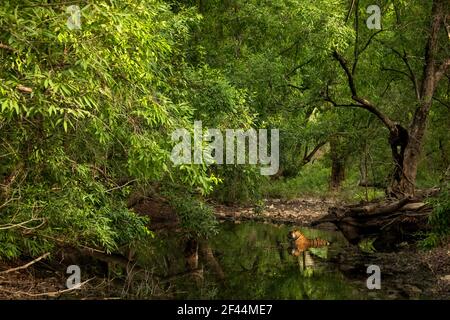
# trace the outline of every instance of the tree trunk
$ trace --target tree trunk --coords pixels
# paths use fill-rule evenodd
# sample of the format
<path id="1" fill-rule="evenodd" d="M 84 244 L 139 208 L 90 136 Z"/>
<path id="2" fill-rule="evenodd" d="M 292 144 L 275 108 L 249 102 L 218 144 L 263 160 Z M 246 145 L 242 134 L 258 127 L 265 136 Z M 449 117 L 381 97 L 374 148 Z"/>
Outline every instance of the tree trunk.
<path id="1" fill-rule="evenodd" d="M 391 133 L 389 141 L 390 142 L 395 165 L 393 181 L 392 181 L 389 194 L 396 197 L 414 196 L 417 172 L 419 162 L 422 149 L 423 138 L 426 130 L 427 119 L 431 105 L 431 101 L 426 101 L 423 105 L 416 110 L 416 114 L 413 122 L 410 128 L 409 132 L 401 126 L 397 125 L 398 130 L 397 134 Z"/>
<path id="2" fill-rule="evenodd" d="M 396 197 L 403 196 L 414 196 L 415 190 L 415 185 L 417 172 L 417 168 L 419 163 L 419 159 L 421 151 L 421 140 L 416 140 L 413 142 L 409 142 L 405 151 L 403 157 L 402 171 L 400 175 L 397 180 L 394 180 L 392 187 L 393 192 Z"/>
<path id="3" fill-rule="evenodd" d="M 391 131 L 389 138 L 389 143 L 391 147 L 392 155 L 394 162 L 394 170 L 391 184 L 387 191 L 388 195 L 397 198 L 413 193 L 415 184 L 415 173 L 413 178 L 412 176 L 413 170 L 411 158 L 406 156 L 407 152 L 413 143 L 410 143 L 409 132 L 403 127 L 398 124 L 395 126 L 396 130 Z M 412 187 L 412 191 L 408 189 Z M 415 167 L 417 170 L 417 165 Z"/>
<path id="4" fill-rule="evenodd" d="M 330 154 L 332 163 L 331 166 L 330 189 L 333 191 L 337 191 L 340 189 L 341 185 L 345 178 L 345 160 L 340 149 L 339 137 L 334 137 L 330 139 Z"/>
<path id="5" fill-rule="evenodd" d="M 351 69 L 344 57 L 337 51 L 333 51 L 333 57 L 339 62 L 347 77 L 349 88 L 352 94 L 352 98 L 357 104 L 351 105 L 362 108 L 376 116 L 389 130 L 390 134 L 389 139 L 395 164 L 395 168 L 391 184 L 388 188 L 387 193 L 396 197 L 414 196 L 414 193 L 417 171 L 421 153 L 423 139 L 426 129 L 427 120 L 437 85 L 450 66 L 450 57 L 444 58 L 438 66 L 437 54 L 439 47 L 439 32 L 445 20 L 449 15 L 448 0 L 433 0 L 431 16 L 431 22 L 428 40 L 424 52 L 424 66 L 419 89 L 419 83 L 408 61 L 408 56 L 393 49 L 401 58 L 405 62 L 411 73 L 410 77 L 414 85 L 416 95 L 418 102 L 412 123 L 408 129 L 405 128 L 380 111 L 378 107 L 366 98 L 358 95 L 354 77 L 358 58 L 357 54 Z M 349 105 L 337 103 L 328 95 L 328 85 L 323 97 L 335 107 L 348 107 Z"/>
<path id="6" fill-rule="evenodd" d="M 450 64 L 450 59 L 446 59 L 440 66 L 436 66 L 436 56 L 438 48 L 438 36 L 445 16 L 448 15 L 448 0 L 434 0 L 432 9 L 430 33 L 425 50 L 425 61 L 421 85 L 419 95 L 419 105 L 415 112 L 413 120 L 408 131 L 397 124 L 397 130 L 391 131 L 390 141 L 396 166 L 393 182 L 391 186 L 392 194 L 398 197 L 405 196 L 414 196 L 417 170 L 422 149 L 423 138 L 426 130 L 428 116 L 432 103 L 432 99 L 436 89 L 437 84 L 447 69 Z"/>
<path id="7" fill-rule="evenodd" d="M 196 239 L 190 238 L 192 239 L 188 239 L 185 245 L 184 255 L 185 255 L 186 262 L 186 266 L 189 272 L 190 271 L 198 269 L 198 242 Z"/>
<path id="8" fill-rule="evenodd" d="M 225 279 L 225 274 L 222 268 L 219 263 L 215 257 L 212 249 L 208 242 L 204 240 L 199 243 L 199 248 L 201 255 L 205 262 L 207 266 L 209 266 L 219 279 L 221 280 Z"/>

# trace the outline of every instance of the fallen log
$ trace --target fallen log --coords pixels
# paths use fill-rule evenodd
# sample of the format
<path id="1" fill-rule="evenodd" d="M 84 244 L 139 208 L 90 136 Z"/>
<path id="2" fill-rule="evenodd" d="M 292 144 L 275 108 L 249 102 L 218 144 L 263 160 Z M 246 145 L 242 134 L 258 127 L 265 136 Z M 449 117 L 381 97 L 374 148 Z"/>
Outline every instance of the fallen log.
<path id="1" fill-rule="evenodd" d="M 363 206 L 353 207 L 349 207 L 350 215 L 352 216 L 375 215 L 381 215 L 393 212 L 398 210 L 411 201 L 408 197 L 400 200 L 389 203 L 376 204 L 378 203 Z"/>
<path id="2" fill-rule="evenodd" d="M 428 215 L 433 211 L 431 206 L 423 202 L 423 199 L 416 197 L 412 198 L 410 197 L 397 200 L 387 200 L 380 202 L 362 203 L 354 205 L 334 207 L 329 208 L 327 215 L 311 223 L 311 226 L 317 226 L 324 223 L 333 223 L 343 234 L 351 244 L 357 244 L 363 239 L 372 237 L 376 238 L 373 246 L 378 250 L 393 249 L 397 243 L 411 240 L 416 232 L 427 230 Z"/>

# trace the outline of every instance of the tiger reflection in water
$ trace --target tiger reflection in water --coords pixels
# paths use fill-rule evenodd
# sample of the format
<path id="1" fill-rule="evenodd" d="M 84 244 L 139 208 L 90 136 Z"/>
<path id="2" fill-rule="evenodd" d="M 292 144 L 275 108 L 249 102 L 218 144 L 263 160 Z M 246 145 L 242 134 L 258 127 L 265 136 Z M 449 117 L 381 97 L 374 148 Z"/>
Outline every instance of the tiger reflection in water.
<path id="1" fill-rule="evenodd" d="M 293 256 L 299 257 L 301 253 L 303 260 L 303 268 L 305 268 L 307 263 L 306 262 L 306 251 L 312 248 L 319 248 L 331 245 L 327 240 L 321 239 L 320 238 L 308 239 L 303 233 L 298 230 L 294 230 L 289 232 L 288 237 L 291 243 L 289 248 L 290 252 Z M 308 258 L 312 261 L 311 257 L 308 254 Z"/>

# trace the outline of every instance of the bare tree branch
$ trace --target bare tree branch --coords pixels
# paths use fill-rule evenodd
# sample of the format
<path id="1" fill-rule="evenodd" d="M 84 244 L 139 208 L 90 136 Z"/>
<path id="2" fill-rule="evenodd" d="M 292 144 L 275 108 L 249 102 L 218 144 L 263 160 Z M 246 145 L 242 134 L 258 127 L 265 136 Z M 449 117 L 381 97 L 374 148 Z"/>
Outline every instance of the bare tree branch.
<path id="1" fill-rule="evenodd" d="M 405 75 L 408 79 L 412 79 L 410 77 L 410 75 L 403 71 L 392 68 L 384 68 L 384 67 L 380 70 L 385 71 L 390 71 L 398 73 Z"/>
<path id="2" fill-rule="evenodd" d="M 292 88 L 293 88 L 302 92 L 308 89 L 308 87 L 300 87 L 295 85 L 289 84 L 285 85 Z"/>
<path id="3" fill-rule="evenodd" d="M 356 0 L 355 21 L 354 27 L 355 31 L 355 35 L 354 54 L 354 60 L 352 68 L 352 73 L 353 77 L 355 75 L 358 62 L 360 56 L 368 47 L 371 43 L 375 36 L 384 31 L 383 29 L 377 31 L 371 35 L 364 46 L 361 50 L 358 49 L 359 35 L 359 12 L 358 10 L 359 2 L 360 1 Z"/>
<path id="4" fill-rule="evenodd" d="M 5 274 L 10 273 L 16 271 L 25 269 L 39 261 L 49 256 L 51 254 L 48 252 L 35 259 L 24 265 L 17 267 L 13 268 L 0 272 L 0 274 Z"/>
<path id="5" fill-rule="evenodd" d="M 359 107 L 363 108 L 377 116 L 383 123 L 391 132 L 396 132 L 397 128 L 396 127 L 395 122 L 378 110 L 376 106 L 366 99 L 358 96 L 353 76 L 348 67 L 347 63 L 343 57 L 336 51 L 334 51 L 333 56 L 340 64 L 347 76 L 348 82 L 349 87 L 351 91 L 353 100 L 359 103 Z"/>
<path id="6" fill-rule="evenodd" d="M 104 192 L 110 192 L 114 190 L 123 188 L 130 184 L 135 182 L 136 180 L 137 182 L 137 179 L 133 179 L 133 180 L 128 181 L 125 183 L 121 185 L 119 185 L 110 189 L 109 189 Z"/>
<path id="7" fill-rule="evenodd" d="M 91 278 L 71 288 L 66 289 L 57 291 L 49 292 L 38 293 L 34 294 L 29 292 L 19 291 L 13 291 L 5 289 L 0 288 L 0 290 L 12 294 L 29 296 L 30 297 L 41 297 L 45 296 L 50 297 L 57 297 L 62 294 L 75 290 L 79 289 L 84 285 L 94 279 L 95 278 Z"/>
<path id="8" fill-rule="evenodd" d="M 434 79 L 435 77 L 435 82 L 438 83 L 442 77 L 446 72 L 450 66 L 450 58 L 447 58 L 439 67 L 436 71 L 435 74 Z"/>
<path id="9" fill-rule="evenodd" d="M 0 49 L 3 49 L 7 51 L 13 52 L 17 51 L 15 49 L 5 44 L 1 43 L 0 44 Z"/>
<path id="10" fill-rule="evenodd" d="M 310 162 L 315 154 L 319 151 L 321 147 L 327 143 L 327 141 L 323 141 L 314 147 L 314 148 L 309 154 L 305 155 L 302 161 L 304 165 Z"/>
<path id="11" fill-rule="evenodd" d="M 37 229 L 46 223 L 44 219 L 39 219 L 33 218 L 26 221 L 24 221 L 20 223 L 15 224 L 11 224 L 9 223 L 4 225 L 0 225 L 0 230 L 5 230 L 14 228 L 18 228 L 18 227 L 29 230 L 36 229 Z M 38 226 L 30 228 L 25 226 L 27 224 L 35 221 L 39 221 L 41 222 Z"/>
<path id="12" fill-rule="evenodd" d="M 356 0 L 355 6 L 356 4 L 355 13 L 354 26 L 355 34 L 354 53 L 354 62 L 352 68 L 352 75 L 354 75 L 356 71 L 357 64 L 358 58 L 358 53 L 359 33 L 359 0 Z"/>
<path id="13" fill-rule="evenodd" d="M 18 85 L 17 88 L 17 90 L 21 91 L 21 92 L 29 94 L 33 92 L 33 89 L 32 88 L 21 85 Z"/>
<path id="14" fill-rule="evenodd" d="M 300 69 L 309 64 L 313 61 L 313 58 L 308 59 L 306 62 L 305 62 L 297 66 L 289 72 L 286 76 L 287 77 L 288 77 L 293 74 L 299 69 Z"/>
<path id="15" fill-rule="evenodd" d="M 386 93 L 390 87 L 393 81 L 397 79 L 395 78 L 391 78 L 387 85 L 386 84 L 386 88 L 385 89 L 381 95 L 381 97 L 384 97 Z"/>
<path id="16" fill-rule="evenodd" d="M 390 49 L 398 56 L 399 56 L 406 66 L 408 70 L 409 74 L 408 78 L 412 81 L 416 96 L 416 97 L 419 101 L 421 97 L 418 84 L 416 75 L 413 71 L 408 59 L 408 55 L 404 49 L 403 54 L 394 48 L 390 47 L 389 49 Z"/>
<path id="17" fill-rule="evenodd" d="M 439 98 L 433 97 L 433 100 L 435 100 L 440 103 L 440 104 L 444 106 L 450 110 L 450 104 L 445 103 L 441 100 Z"/>
<path id="18" fill-rule="evenodd" d="M 335 107 L 356 107 L 360 108 L 361 106 L 357 104 L 340 104 L 336 102 L 328 96 L 328 93 L 325 97 L 324 95 L 324 100 L 330 103 Z"/>
<path id="19" fill-rule="evenodd" d="M 0 209 L 8 205 L 8 203 L 9 203 L 13 201 L 20 200 L 20 197 L 16 197 L 18 198 L 11 198 L 6 201 L 2 204 L 0 205 Z"/>
<path id="20" fill-rule="evenodd" d="M 345 23 L 347 23 L 349 18 L 350 18 L 351 13 L 353 10 L 354 5 L 356 0 L 352 0 L 352 2 L 347 14 L 345 21 Z"/>
<path id="21" fill-rule="evenodd" d="M 345 60 L 337 51 L 334 51 L 333 53 L 333 57 L 338 61 L 345 72 L 347 76 L 349 88 L 350 88 L 352 95 L 353 96 L 357 96 L 357 93 L 356 88 L 354 82 L 353 76 L 349 69 Z"/>
<path id="22" fill-rule="evenodd" d="M 365 45 L 358 53 L 358 55 L 359 55 L 365 51 L 367 49 L 371 42 L 374 38 L 375 36 L 384 31 L 386 30 L 381 29 L 371 35 Z"/>

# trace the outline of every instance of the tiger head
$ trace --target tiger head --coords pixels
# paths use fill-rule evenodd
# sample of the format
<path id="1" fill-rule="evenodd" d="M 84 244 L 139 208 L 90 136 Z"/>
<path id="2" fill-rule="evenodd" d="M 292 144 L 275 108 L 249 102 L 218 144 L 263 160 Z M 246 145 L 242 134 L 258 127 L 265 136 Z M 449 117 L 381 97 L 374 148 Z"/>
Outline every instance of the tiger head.
<path id="1" fill-rule="evenodd" d="M 288 238 L 291 240 L 296 240 L 303 235 L 302 234 L 300 231 L 296 230 L 293 230 L 288 233 Z"/>

